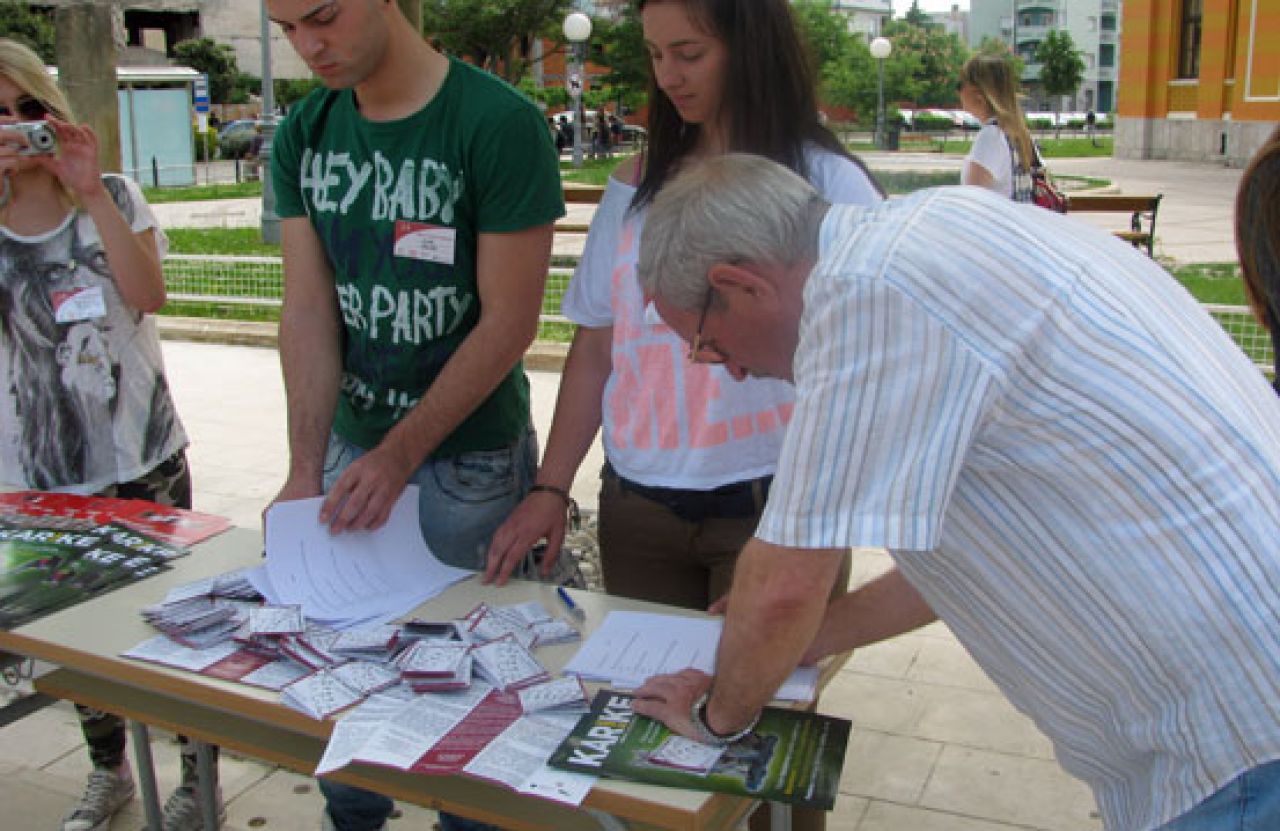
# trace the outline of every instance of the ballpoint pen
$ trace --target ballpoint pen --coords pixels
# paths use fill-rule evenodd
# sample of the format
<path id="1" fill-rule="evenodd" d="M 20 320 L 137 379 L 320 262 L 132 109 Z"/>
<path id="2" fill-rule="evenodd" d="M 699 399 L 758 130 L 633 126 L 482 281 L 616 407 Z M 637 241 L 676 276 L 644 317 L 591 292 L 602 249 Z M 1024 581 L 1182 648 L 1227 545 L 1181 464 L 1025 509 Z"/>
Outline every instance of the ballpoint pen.
<path id="1" fill-rule="evenodd" d="M 561 586 L 557 586 L 557 593 L 563 603 L 571 614 L 579 621 L 585 620 L 585 613 L 575 602 L 565 588 Z"/>

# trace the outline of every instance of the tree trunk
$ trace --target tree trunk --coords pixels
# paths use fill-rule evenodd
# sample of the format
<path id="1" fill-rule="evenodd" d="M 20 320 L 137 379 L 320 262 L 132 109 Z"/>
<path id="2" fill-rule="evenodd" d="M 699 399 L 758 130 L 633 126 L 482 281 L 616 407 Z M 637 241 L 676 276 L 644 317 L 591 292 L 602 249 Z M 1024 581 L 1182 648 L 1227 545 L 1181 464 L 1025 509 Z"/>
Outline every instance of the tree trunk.
<path id="1" fill-rule="evenodd" d="M 117 52 L 114 31 L 112 6 L 106 3 L 79 0 L 56 9 L 56 50 L 60 84 L 66 93 L 77 121 L 90 126 L 99 139 L 99 160 L 103 171 L 120 172 L 122 168 L 116 71 Z"/>

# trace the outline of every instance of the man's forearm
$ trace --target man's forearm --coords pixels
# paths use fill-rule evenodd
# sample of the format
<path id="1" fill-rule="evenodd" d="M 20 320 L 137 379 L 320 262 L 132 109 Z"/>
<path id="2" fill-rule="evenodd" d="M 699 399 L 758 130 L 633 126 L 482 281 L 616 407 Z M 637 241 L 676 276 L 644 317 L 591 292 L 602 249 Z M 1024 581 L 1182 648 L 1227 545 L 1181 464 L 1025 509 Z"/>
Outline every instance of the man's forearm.
<path id="1" fill-rule="evenodd" d="M 464 339 L 419 401 L 409 412 L 383 439 L 380 445 L 411 461 L 415 469 L 493 392 L 529 348 L 536 332 L 536 316 L 531 327 L 513 327 L 494 320 L 487 321 L 482 317 L 481 322 Z"/>
<path id="2" fill-rule="evenodd" d="M 323 305 L 295 307 L 286 306 L 282 313 L 279 336 L 279 350 L 286 393 L 291 479 L 312 481 L 318 490 L 323 472 L 323 461 L 336 407 L 341 378 L 340 336 L 336 311 L 330 302 L 327 313 Z"/>
<path id="3" fill-rule="evenodd" d="M 708 724 L 718 733 L 727 733 L 744 727 L 769 700 L 793 670 L 821 624 L 831 586 L 839 569 L 843 550 L 804 550 L 780 548 L 752 539 L 738 558 L 724 631 L 717 655 L 716 672 L 707 709 Z"/>
<path id="4" fill-rule="evenodd" d="M 936 620 L 936 614 L 924 599 L 910 584 L 898 569 L 894 569 L 832 602 L 829 607 L 807 656 L 812 659 L 869 645 L 911 631 Z"/>
<path id="5" fill-rule="evenodd" d="M 603 391 L 611 370 L 611 352 L 612 328 L 594 328 L 578 327 L 564 366 L 553 419 L 538 476 L 540 482 L 571 490 L 576 473 L 602 424 Z"/>

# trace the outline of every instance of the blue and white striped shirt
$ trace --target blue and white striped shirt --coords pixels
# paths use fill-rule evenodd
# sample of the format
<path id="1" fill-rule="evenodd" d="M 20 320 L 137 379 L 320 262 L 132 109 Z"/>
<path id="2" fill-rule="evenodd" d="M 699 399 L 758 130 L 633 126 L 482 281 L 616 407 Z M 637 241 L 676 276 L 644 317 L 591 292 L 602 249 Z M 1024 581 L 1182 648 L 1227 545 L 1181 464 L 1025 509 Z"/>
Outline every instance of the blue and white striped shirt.
<path id="1" fill-rule="evenodd" d="M 822 226 L 820 258 L 805 287 L 805 311 L 794 365 L 798 400 L 759 538 L 792 547 L 882 546 L 1015 705 L 1032 717 L 1053 741 L 1063 767 L 1091 784 L 1108 829 L 1149 829 L 1185 812 L 1246 769 L 1280 756 L 1280 401 L 1232 341 L 1170 276 L 1130 246 L 1072 220 L 973 188 L 943 188 L 871 209 L 834 207 Z"/>

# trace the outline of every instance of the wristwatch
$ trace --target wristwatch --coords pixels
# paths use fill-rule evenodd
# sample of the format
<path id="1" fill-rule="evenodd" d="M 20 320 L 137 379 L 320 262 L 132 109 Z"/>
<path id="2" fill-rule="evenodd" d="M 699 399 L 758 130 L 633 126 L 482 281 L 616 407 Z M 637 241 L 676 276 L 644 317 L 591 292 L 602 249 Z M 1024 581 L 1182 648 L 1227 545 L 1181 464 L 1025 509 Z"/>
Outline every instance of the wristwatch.
<path id="1" fill-rule="evenodd" d="M 751 734 L 758 723 L 760 718 L 760 713 L 756 714 L 744 728 L 728 734 L 720 734 L 710 727 L 706 718 L 706 708 L 710 695 L 709 689 L 693 702 L 690 713 L 690 718 L 698 740 L 703 743 L 715 746 L 726 746 L 734 743 Z"/>

